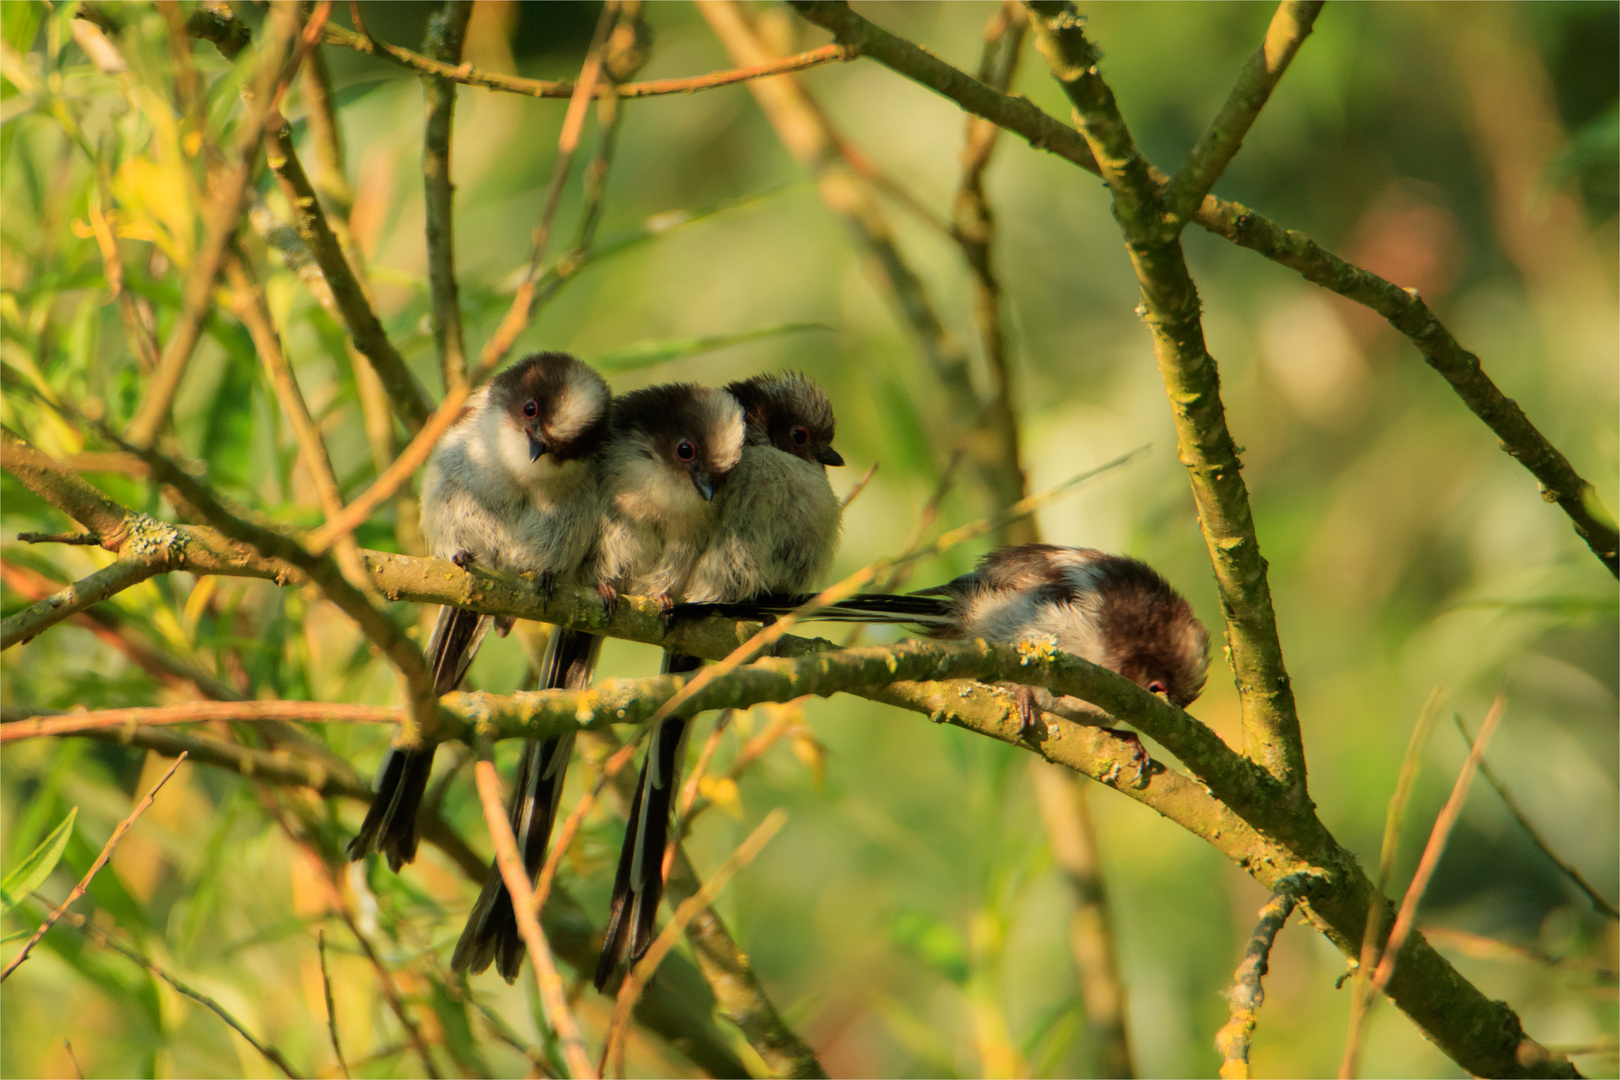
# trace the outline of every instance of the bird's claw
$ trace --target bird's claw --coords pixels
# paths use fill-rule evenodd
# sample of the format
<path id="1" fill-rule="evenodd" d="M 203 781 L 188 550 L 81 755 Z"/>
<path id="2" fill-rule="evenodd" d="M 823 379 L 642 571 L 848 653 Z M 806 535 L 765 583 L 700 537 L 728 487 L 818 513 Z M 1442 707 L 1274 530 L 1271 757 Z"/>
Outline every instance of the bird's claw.
<path id="1" fill-rule="evenodd" d="M 1019 686 L 1014 692 L 1014 700 L 1019 719 L 1018 737 L 1020 741 L 1030 739 L 1040 728 L 1034 689 L 1028 686 Z"/>
<path id="2" fill-rule="evenodd" d="M 472 551 L 467 549 L 460 549 L 451 557 L 451 561 L 461 569 L 465 570 L 472 566 L 476 560 Z"/>
<path id="3" fill-rule="evenodd" d="M 605 617 L 611 619 L 616 612 L 619 599 L 617 591 L 609 584 L 605 582 L 597 582 L 596 590 L 602 603 Z"/>

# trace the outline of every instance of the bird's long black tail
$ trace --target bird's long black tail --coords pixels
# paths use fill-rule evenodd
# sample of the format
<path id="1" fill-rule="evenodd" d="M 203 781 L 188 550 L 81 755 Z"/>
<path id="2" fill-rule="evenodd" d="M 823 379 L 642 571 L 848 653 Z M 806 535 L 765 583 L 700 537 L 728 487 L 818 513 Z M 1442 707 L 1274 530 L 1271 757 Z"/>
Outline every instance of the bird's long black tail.
<path id="1" fill-rule="evenodd" d="M 357 861 L 374 850 L 384 855 L 395 872 L 414 859 L 418 844 L 416 818 L 432 772 L 434 748 L 410 749 L 391 747 L 384 759 L 375 784 L 376 794 L 360 829 L 347 848 L 351 859 Z M 441 695 L 457 689 L 490 626 L 491 618 L 472 611 L 447 606 L 442 609 L 428 645 L 427 660 L 434 675 L 434 694 Z"/>
<path id="2" fill-rule="evenodd" d="M 875 594 L 860 594 L 817 610 L 809 618 L 818 621 L 903 624 L 933 628 L 953 625 L 957 618 L 950 601 L 943 597 L 919 594 Z M 715 615 L 739 619 L 763 620 L 792 612 L 814 599 L 815 593 L 799 594 L 770 594 L 742 602 L 720 603 L 694 603 L 677 605 L 671 614 L 678 618 L 693 618 Z"/>
<path id="3" fill-rule="evenodd" d="M 684 717 L 672 716 L 661 721 L 651 736 L 629 818 L 619 860 L 604 945 L 595 975 L 595 986 L 601 991 L 622 964 L 634 964 L 650 948 L 655 936 L 656 916 L 663 889 L 662 865 L 669 834 L 671 810 L 679 784 L 685 737 L 690 722 Z M 663 673 L 681 673 L 696 670 L 704 661 L 684 654 L 665 652 Z"/>
<path id="4" fill-rule="evenodd" d="M 575 739 L 573 733 L 542 740 L 525 740 L 514 783 L 509 818 L 529 879 L 535 881 L 543 869 Z M 452 970 L 481 973 L 493 962 L 509 984 L 518 978 L 526 946 L 519 931 L 512 899 L 498 866 L 491 867 L 480 895 L 469 917 L 451 959 Z M 570 629 L 553 628 L 541 666 L 540 689 L 584 689 L 589 686 L 600 649 L 601 638 Z"/>

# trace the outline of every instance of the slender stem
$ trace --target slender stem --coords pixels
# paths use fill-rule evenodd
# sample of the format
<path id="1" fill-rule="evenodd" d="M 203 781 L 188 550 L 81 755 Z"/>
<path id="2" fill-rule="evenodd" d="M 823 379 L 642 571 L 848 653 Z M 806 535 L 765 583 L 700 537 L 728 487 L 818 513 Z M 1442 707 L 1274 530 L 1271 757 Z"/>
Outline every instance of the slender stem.
<path id="1" fill-rule="evenodd" d="M 475 779 L 484 815 L 495 849 L 496 861 L 510 895 L 519 930 L 528 949 L 549 1023 L 561 1042 L 563 1054 L 573 1077 L 597 1077 L 584 1046 L 582 1034 L 568 1004 L 565 991 L 535 913 L 530 882 L 501 798 L 499 780 L 486 748 L 481 748 L 479 760 L 475 765 Z"/>
<path id="2" fill-rule="evenodd" d="M 643 989 L 686 928 L 702 911 L 710 907 L 733 875 L 742 868 L 748 865 L 786 823 L 787 813 L 778 807 L 732 852 L 710 878 L 693 894 L 679 904 L 674 914 L 643 957 L 634 965 L 619 989 L 603 1052 L 601 1072 L 605 1075 L 610 1061 L 617 1076 L 624 1076 L 624 1044 L 631 1012 Z"/>
<path id="3" fill-rule="evenodd" d="M 1443 693 L 1437 685 L 1427 700 L 1410 736 L 1400 768 L 1395 789 L 1388 803 L 1375 888 L 1372 893 L 1358 959 L 1354 967 L 1350 1005 L 1349 1033 L 1340 1071 L 1340 1077 L 1355 1075 L 1360 1033 L 1364 1018 L 1374 999 L 1367 991 L 1367 984 L 1377 963 L 1379 944 L 1393 910 L 1383 896 L 1394 870 L 1404 813 L 1421 767 L 1422 755 L 1438 715 Z"/>
<path id="4" fill-rule="evenodd" d="M 196 701 L 173 705 L 98 710 L 67 714 L 40 714 L 15 706 L 4 706 L 4 723 L 0 725 L 0 744 L 40 737 L 207 722 L 292 721 L 326 723 L 394 724 L 403 720 L 404 712 L 396 707 L 310 701 L 260 700 L 256 701 Z"/>
<path id="5" fill-rule="evenodd" d="M 33 948 L 63 916 L 69 907 L 84 895 L 93 879 L 105 865 L 124 836 L 155 799 L 156 795 L 172 776 L 186 757 L 183 753 L 133 809 L 117 826 L 88 870 L 62 903 L 51 911 L 18 953 L 0 973 L 0 983 L 8 978 L 28 957 Z"/>
<path id="6" fill-rule="evenodd" d="M 294 433 L 300 458 L 311 480 L 322 513 L 329 520 L 343 512 L 342 496 L 324 440 L 304 398 L 296 376 L 283 352 L 263 291 L 250 276 L 246 264 L 239 257 L 230 259 L 227 272 L 233 291 L 232 304 L 234 311 L 247 328 Z M 365 592 L 372 588 L 352 536 L 345 535 L 334 546 L 335 556 L 349 582 Z"/>
<path id="7" fill-rule="evenodd" d="M 182 995 L 204 1006 L 245 1039 L 253 1048 L 290 1078 L 297 1080 L 301 1076 L 277 1048 L 258 1039 L 238 1020 L 215 999 L 178 980 L 157 964 L 134 949 L 117 942 L 94 926 L 86 917 L 71 914 L 68 919 L 97 945 L 119 953 L 167 983 Z"/>
<path id="8" fill-rule="evenodd" d="M 530 262 L 507 313 L 482 350 L 478 375 L 492 371 L 509 352 L 533 318 L 537 302 L 536 289 L 541 277 L 541 268 L 555 216 L 584 124 L 588 104 L 596 92 L 602 72 L 603 52 L 608 32 L 619 14 L 617 0 L 609 0 L 601 11 L 558 137 L 558 147 L 539 222 L 534 232 Z"/>
<path id="9" fill-rule="evenodd" d="M 1486 761 L 1481 757 L 1479 764 L 1480 773 L 1494 790 L 1534 845 L 1586 896 L 1598 913 L 1612 920 L 1620 919 L 1620 909 L 1606 899 L 1585 877 L 1579 869 L 1556 854 L 1536 829 Z M 1455 723 L 1472 751 L 1474 741 L 1460 715 L 1454 714 Z"/>
<path id="10" fill-rule="evenodd" d="M 423 78 L 425 110 L 422 162 L 425 202 L 428 270 L 433 332 L 439 354 L 443 385 L 447 389 L 466 381 L 466 356 L 454 263 L 453 190 L 450 174 L 451 131 L 457 90 L 455 82 L 436 75 Z M 446 0 L 441 9 L 429 17 L 423 51 L 437 61 L 453 68 L 459 64 L 464 36 L 472 7 L 472 0 Z"/>
<path id="11" fill-rule="evenodd" d="M 417 72 L 463 84 L 539 98 L 573 98 L 577 82 L 529 79 L 478 69 L 469 64 L 451 65 L 331 24 L 324 29 L 323 41 L 377 57 Z M 830 44 L 764 64 L 710 73 L 706 75 L 621 84 L 617 89 L 618 97 L 635 98 L 690 93 L 852 59 L 858 54 L 844 45 Z M 606 89 L 597 85 L 591 96 L 602 96 Z"/>
<path id="12" fill-rule="evenodd" d="M 350 1079 L 350 1070 L 343 1053 L 336 1020 L 334 998 L 331 979 L 327 963 L 324 929 L 317 929 L 318 954 L 327 1014 L 327 1023 L 329 1036 L 340 1071 L 346 1080 Z"/>
<path id="13" fill-rule="evenodd" d="M 0 650 L 27 642 L 50 627 L 162 572 L 164 568 L 159 561 L 118 559 L 111 564 L 6 618 L 0 624 Z"/>

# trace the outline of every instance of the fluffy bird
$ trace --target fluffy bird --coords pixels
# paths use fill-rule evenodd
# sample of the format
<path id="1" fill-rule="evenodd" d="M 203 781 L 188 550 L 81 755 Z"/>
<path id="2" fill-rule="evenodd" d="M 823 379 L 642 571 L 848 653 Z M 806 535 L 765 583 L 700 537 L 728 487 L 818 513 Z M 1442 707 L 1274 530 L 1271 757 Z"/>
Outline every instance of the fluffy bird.
<path id="1" fill-rule="evenodd" d="M 593 547 L 602 513 L 595 457 L 608 435 L 612 393 L 597 372 L 568 354 L 547 351 L 518 360 L 472 396 L 462 415 L 439 443 L 425 468 L 420 521 L 431 553 L 459 564 L 536 575 L 543 588 L 578 575 Z M 434 749 L 395 747 L 389 749 L 378 775 L 377 794 L 348 852 L 355 861 L 372 851 L 381 852 L 395 871 L 414 859 L 418 843 L 416 816 L 431 773 Z M 437 695 L 458 687 L 491 624 L 490 617 L 446 605 L 442 610 L 426 651 Z M 559 645 L 570 655 L 588 646 L 566 640 Z M 511 627 L 509 619 L 497 628 L 502 634 Z"/>
<path id="2" fill-rule="evenodd" d="M 928 637 L 1010 643 L 1028 639 L 1054 641 L 1058 648 L 1114 671 L 1183 708 L 1203 691 L 1208 666 L 1208 634 L 1188 603 L 1161 575 L 1139 559 L 1092 550 L 1039 543 L 1002 548 L 985 556 L 976 569 L 941 586 L 906 595 L 866 594 L 823 609 L 815 619 L 917 625 Z M 1034 727 L 1036 707 L 1091 724 L 1107 716 L 1093 705 L 1071 696 L 1055 696 L 1045 689 L 1018 685 L 1019 706 L 1025 735 Z M 759 618 L 791 611 L 812 597 L 779 595 L 756 603 L 688 605 L 679 614 L 723 614 L 741 618 Z"/>
<path id="3" fill-rule="evenodd" d="M 713 513 L 692 551 L 681 549 L 679 570 L 671 574 L 665 595 L 691 602 L 740 600 L 762 593 L 802 590 L 819 581 L 831 564 L 839 538 L 841 507 L 826 477 L 825 466 L 844 464 L 834 447 L 835 417 L 825 391 L 801 374 L 760 375 L 711 392 L 733 401 L 744 422 L 740 452 L 714 502 Z M 689 719 L 672 715 L 652 733 L 622 847 L 604 946 L 595 976 L 596 987 L 603 988 L 623 962 L 633 963 L 651 947 L 663 885 L 662 867 Z M 691 671 L 702 664 L 697 658 L 666 652 L 664 671 Z"/>

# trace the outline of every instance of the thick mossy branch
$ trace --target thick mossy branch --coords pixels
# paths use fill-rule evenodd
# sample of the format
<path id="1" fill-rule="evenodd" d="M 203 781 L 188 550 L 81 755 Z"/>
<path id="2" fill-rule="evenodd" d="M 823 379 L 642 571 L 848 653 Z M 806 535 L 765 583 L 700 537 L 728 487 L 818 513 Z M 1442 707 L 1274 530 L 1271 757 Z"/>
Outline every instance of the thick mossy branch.
<path id="1" fill-rule="evenodd" d="M 1470 408 L 1497 435 L 1504 449 L 1541 482 L 1544 499 L 1558 504 L 1570 518 L 1578 534 L 1613 573 L 1620 577 L 1620 533 L 1592 487 L 1483 372 L 1477 357 L 1463 349 L 1416 295 L 1334 256 L 1302 234 L 1288 230 L 1244 206 L 1207 194 L 1191 220 L 1205 229 L 1291 268 L 1312 282 L 1377 311 L 1413 343 Z M 836 34 L 838 42 L 955 102 L 960 107 L 1021 136 L 1031 144 L 1099 175 L 1099 167 L 1082 134 L 1022 97 L 1003 93 L 912 43 L 871 23 L 840 0 L 789 0 L 803 16 Z M 1163 191 L 1171 179 L 1150 169 L 1155 184 Z"/>
<path id="2" fill-rule="evenodd" d="M 1304 753 L 1292 691 L 1283 661 L 1264 559 L 1260 552 L 1236 446 L 1226 423 L 1217 367 L 1204 342 L 1199 299 L 1175 230 L 1166 227 L 1165 206 L 1109 89 L 1096 68 L 1096 53 L 1070 3 L 1058 1 L 1031 4 L 1032 21 L 1040 49 L 1077 110 L 1085 138 L 1114 197 L 1115 209 L 1141 289 L 1143 317 L 1152 331 L 1157 359 L 1176 424 L 1180 457 L 1188 469 L 1203 532 L 1214 567 L 1227 626 L 1227 643 L 1241 701 L 1246 754 L 1278 780 L 1295 806 L 1306 804 Z"/>
<path id="3" fill-rule="evenodd" d="M 847 661 L 865 677 L 882 683 L 912 674 L 917 680 L 862 687 L 852 692 L 1019 745 L 1019 713 L 1010 693 L 971 682 L 936 680 L 929 673 L 964 671 L 977 662 L 988 673 L 1005 660 L 1017 680 L 1049 679 L 1054 689 L 1086 698 L 1143 728 L 1202 774 L 1199 779 L 1155 767 L 1138 777 L 1131 746 L 1110 731 L 1052 718 L 1041 741 L 1021 743 L 1045 758 L 1092 777 L 1154 810 L 1213 845 L 1269 889 L 1289 873 L 1324 871 L 1306 898 L 1314 922 L 1348 958 L 1358 957 L 1374 889 L 1353 856 L 1324 829 L 1309 807 L 1284 807 L 1265 776 L 1196 721 L 1120 677 L 1073 658 L 1042 659 L 1036 651 L 998 656 L 978 645 L 952 660 L 963 668 L 941 669 L 940 654 L 913 653 L 890 672 L 886 649 Z M 754 626 L 713 619 L 667 627 L 659 604 L 625 596 L 609 618 L 593 590 L 559 588 L 551 599 L 524 579 L 460 568 L 447 561 L 362 552 L 379 593 L 391 599 L 455 604 L 491 613 L 568 625 L 718 660 L 751 637 Z M 1405 943 L 1387 993 L 1446 1053 L 1477 1075 L 1574 1076 L 1574 1068 L 1525 1037 L 1513 1010 L 1486 997 L 1415 933 Z M 149 523 L 166 538 L 155 555 L 166 569 L 261 578 L 285 585 L 309 581 L 302 569 L 206 527 Z M 6 432 L 4 466 L 44 499 L 82 512 L 81 523 L 116 530 L 134 516 L 100 495 L 69 470 Z M 801 693 L 778 659 L 758 663 L 734 677 Z M 803 678 L 830 688 L 837 655 L 811 657 Z M 830 648 L 831 644 L 785 636 L 778 649 L 787 658 Z M 579 725 L 580 701 L 559 708 L 559 722 Z M 724 693 L 725 682 L 716 682 L 709 692 Z M 656 701 L 636 706 L 650 712 Z M 1218 788 L 1230 803 L 1211 795 Z"/>

